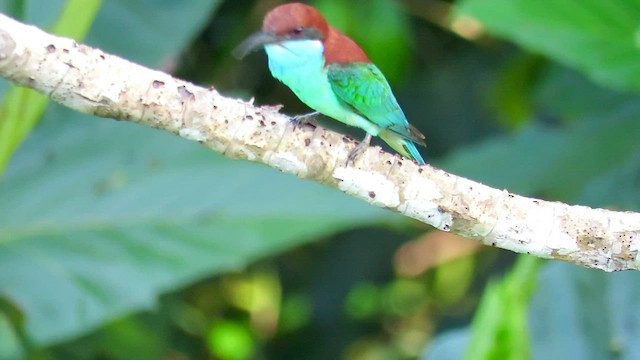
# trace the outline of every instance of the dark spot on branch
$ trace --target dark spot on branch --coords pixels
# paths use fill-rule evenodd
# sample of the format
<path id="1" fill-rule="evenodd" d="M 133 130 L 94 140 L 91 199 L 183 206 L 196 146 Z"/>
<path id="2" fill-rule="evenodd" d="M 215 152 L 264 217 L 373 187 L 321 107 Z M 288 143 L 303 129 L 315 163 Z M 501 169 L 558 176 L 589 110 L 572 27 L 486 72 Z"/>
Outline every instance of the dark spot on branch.
<path id="1" fill-rule="evenodd" d="M 55 45 L 51 44 L 50 44 L 46 47 L 46 51 L 49 53 L 52 53 L 56 51 L 56 49 Z"/>
<path id="2" fill-rule="evenodd" d="M 159 80 L 155 80 L 152 82 L 152 86 L 155 88 L 160 88 L 164 86 L 165 84 L 165 82 Z"/>
<path id="3" fill-rule="evenodd" d="M 376 195 L 374 191 L 370 191 L 369 190 L 368 195 L 371 199 L 373 199 L 377 196 Z"/>
<path id="4" fill-rule="evenodd" d="M 311 140 L 307 138 L 307 139 L 304 140 L 305 146 L 309 146 L 311 142 Z"/>

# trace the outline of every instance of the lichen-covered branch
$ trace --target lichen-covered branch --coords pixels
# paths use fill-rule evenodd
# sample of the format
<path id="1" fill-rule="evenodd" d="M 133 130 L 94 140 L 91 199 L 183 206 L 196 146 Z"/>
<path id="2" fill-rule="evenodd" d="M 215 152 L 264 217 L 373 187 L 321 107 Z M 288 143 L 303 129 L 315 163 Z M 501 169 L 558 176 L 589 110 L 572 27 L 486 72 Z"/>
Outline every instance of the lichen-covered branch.
<path id="1" fill-rule="evenodd" d="M 34 27 L 22 24 L 0 14 L 0 75 L 18 85 L 34 88 L 65 106 L 94 115 L 135 122 L 174 133 L 189 140 L 196 141 L 231 158 L 260 162 L 302 178 L 311 179 L 334 187 L 377 206 L 389 208 L 442 230 L 454 232 L 489 245 L 546 258 L 561 259 L 585 266 L 611 271 L 639 268 L 640 232 L 640 213 L 619 212 L 527 198 L 489 187 L 427 165 L 421 166 L 375 147 L 370 148 L 352 164 L 346 165 L 347 156 L 355 145 L 351 139 L 327 130 L 310 126 L 294 127 L 287 116 L 279 114 L 276 107 L 258 107 L 243 101 L 222 96 L 213 88 L 205 89 L 70 40 L 48 34 Z"/>

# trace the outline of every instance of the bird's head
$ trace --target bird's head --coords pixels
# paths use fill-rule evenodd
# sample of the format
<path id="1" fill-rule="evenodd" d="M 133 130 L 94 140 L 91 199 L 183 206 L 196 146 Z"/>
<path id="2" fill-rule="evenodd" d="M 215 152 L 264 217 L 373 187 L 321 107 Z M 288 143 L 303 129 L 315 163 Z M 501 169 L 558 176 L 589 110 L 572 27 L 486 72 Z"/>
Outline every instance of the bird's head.
<path id="1" fill-rule="evenodd" d="M 279 6 L 271 10 L 264 18 L 263 23 L 262 30 L 252 35 L 242 42 L 234 51 L 234 55 L 239 58 L 242 58 L 251 52 L 259 49 L 265 45 L 279 43 L 288 41 L 307 40 L 324 40 L 329 32 L 329 26 L 327 22 L 320 12 L 311 6 L 296 2 Z"/>

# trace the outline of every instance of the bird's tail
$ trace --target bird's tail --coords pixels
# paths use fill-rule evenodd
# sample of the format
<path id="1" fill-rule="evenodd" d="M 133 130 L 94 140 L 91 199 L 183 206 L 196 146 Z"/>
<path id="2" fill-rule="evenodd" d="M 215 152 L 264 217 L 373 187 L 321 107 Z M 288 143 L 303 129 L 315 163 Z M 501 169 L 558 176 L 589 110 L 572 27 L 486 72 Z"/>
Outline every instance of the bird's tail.
<path id="1" fill-rule="evenodd" d="M 415 144 L 410 140 L 394 132 L 384 129 L 379 132 L 379 137 L 386 142 L 389 146 L 402 155 L 406 157 L 411 158 L 420 164 L 426 164 L 426 162 L 418 151 Z"/>

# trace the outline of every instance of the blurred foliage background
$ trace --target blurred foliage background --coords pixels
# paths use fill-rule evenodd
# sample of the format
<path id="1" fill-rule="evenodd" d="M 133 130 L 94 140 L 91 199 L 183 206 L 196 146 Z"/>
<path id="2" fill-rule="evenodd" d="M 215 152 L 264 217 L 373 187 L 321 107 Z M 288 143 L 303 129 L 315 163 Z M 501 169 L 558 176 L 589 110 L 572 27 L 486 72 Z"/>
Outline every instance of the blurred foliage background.
<path id="1" fill-rule="evenodd" d="M 81 115 L 57 105 L 27 89 L 15 89 L 2 80 L 0 116 L 0 359 L 416 359 L 518 359 L 535 358 L 640 359 L 640 278 L 636 272 L 609 274 L 489 248 L 434 230 L 326 188 L 247 162 L 232 161 L 178 138 L 141 126 Z M 545 199 L 616 209 L 640 211 L 640 26 L 640 3 L 634 0 L 318 0 L 312 1 L 334 25 L 357 40 L 388 77 L 410 121 L 427 135 L 426 159 L 442 169 L 500 188 Z M 309 111 L 283 86 L 270 77 L 263 52 L 239 62 L 229 54 L 243 38 L 260 27 L 262 17 L 278 0 L 0 0 L 0 12 L 204 86 L 214 86 L 225 95 L 256 99 L 258 104 L 284 104 L 284 112 L 296 114 Z M 322 123 L 360 138 L 359 131 Z"/>

